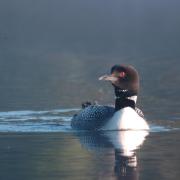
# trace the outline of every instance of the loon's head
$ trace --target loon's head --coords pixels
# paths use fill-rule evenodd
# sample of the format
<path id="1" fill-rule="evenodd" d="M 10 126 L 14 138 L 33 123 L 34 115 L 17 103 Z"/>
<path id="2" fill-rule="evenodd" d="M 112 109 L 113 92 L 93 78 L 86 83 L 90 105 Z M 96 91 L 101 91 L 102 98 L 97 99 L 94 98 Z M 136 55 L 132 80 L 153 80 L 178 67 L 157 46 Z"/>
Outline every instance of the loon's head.
<path id="1" fill-rule="evenodd" d="M 115 65 L 111 68 L 111 72 L 110 75 L 105 75 L 100 77 L 99 80 L 101 80 L 110 81 L 112 84 L 115 90 L 115 93 L 116 97 L 122 99 L 120 100 L 127 98 L 135 97 L 135 99 L 131 99 L 136 103 L 137 96 L 139 89 L 139 77 L 138 73 L 134 67 L 126 65 Z"/>
<path id="2" fill-rule="evenodd" d="M 109 75 L 105 75 L 100 77 L 99 80 L 101 80 L 110 81 L 114 87 L 125 92 L 126 91 L 128 91 L 133 94 L 138 94 L 139 88 L 139 77 L 138 73 L 135 68 L 131 66 L 121 65 L 114 65 L 111 69 L 111 74 Z"/>

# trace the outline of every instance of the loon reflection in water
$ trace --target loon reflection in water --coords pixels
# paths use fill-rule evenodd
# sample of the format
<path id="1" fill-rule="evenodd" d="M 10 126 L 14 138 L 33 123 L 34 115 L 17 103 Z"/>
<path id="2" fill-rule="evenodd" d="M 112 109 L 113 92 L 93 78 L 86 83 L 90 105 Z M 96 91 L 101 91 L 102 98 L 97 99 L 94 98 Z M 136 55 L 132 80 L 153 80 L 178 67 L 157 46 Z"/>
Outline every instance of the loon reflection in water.
<path id="1" fill-rule="evenodd" d="M 138 168 L 136 150 L 140 148 L 149 132 L 145 131 L 134 131 L 130 130 L 128 131 L 120 131 L 88 132 L 77 132 L 76 135 L 79 139 L 83 147 L 90 151 L 93 151 L 97 153 L 100 152 L 105 149 L 114 149 L 114 154 L 115 158 L 114 163 L 114 173 L 117 179 L 133 180 L 137 180 L 139 175 Z M 98 173 L 101 174 L 105 174 L 103 173 Z"/>
<path id="2" fill-rule="evenodd" d="M 99 80 L 110 81 L 114 87 L 116 99 L 115 104 L 115 108 L 108 106 L 92 105 L 88 104 L 83 106 L 84 109 L 77 114 L 72 118 L 71 124 L 72 128 L 82 130 L 139 130 L 149 130 L 149 126 L 142 116 L 141 112 L 136 106 L 136 102 L 139 89 L 139 76 L 137 71 L 131 66 L 119 65 L 114 65 L 111 70 L 111 74 L 100 77 Z"/>

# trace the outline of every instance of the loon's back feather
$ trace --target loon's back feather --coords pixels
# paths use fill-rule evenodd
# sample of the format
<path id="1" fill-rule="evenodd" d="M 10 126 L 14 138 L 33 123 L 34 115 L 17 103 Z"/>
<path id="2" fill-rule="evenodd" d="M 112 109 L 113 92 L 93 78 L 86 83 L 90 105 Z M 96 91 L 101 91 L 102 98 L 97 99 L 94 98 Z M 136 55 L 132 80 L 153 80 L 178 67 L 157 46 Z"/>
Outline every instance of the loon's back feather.
<path id="1" fill-rule="evenodd" d="M 74 129 L 85 130 L 97 130 L 101 128 L 114 114 L 115 110 L 115 108 L 110 106 L 95 105 L 91 105 L 83 109 L 77 114 L 72 118 L 71 125 Z"/>

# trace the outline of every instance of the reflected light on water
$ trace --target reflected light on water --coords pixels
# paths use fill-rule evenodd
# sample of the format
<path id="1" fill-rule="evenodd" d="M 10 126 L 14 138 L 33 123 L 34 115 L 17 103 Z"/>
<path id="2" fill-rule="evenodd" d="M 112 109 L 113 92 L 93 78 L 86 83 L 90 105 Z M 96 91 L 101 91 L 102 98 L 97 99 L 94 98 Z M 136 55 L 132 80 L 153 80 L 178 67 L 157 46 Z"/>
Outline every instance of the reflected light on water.
<path id="1" fill-rule="evenodd" d="M 76 134 L 79 138 L 80 142 L 83 146 L 85 148 L 96 153 L 106 148 L 109 148 L 114 150 L 114 173 L 116 177 L 116 178 L 120 179 L 123 177 L 126 179 L 137 179 L 138 177 L 138 170 L 137 165 L 138 167 L 137 160 L 138 158 L 136 154 L 136 150 L 140 148 L 149 132 L 145 131 L 134 131 L 130 130 L 128 131 L 118 131 L 96 132 L 90 132 L 76 133 Z"/>

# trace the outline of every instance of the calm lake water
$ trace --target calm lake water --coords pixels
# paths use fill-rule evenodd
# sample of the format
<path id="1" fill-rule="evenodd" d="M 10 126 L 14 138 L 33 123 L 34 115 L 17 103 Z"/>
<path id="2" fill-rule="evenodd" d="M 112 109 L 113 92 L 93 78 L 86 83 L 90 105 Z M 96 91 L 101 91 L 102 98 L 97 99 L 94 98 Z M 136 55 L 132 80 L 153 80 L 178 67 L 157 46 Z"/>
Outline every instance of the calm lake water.
<path id="1" fill-rule="evenodd" d="M 47 111 L 12 111 L 0 113 L 0 145 L 0 179 L 65 179 L 69 180 L 74 179 L 125 179 L 129 180 L 150 179 L 171 179 L 176 180 L 179 176 L 179 166 L 180 158 L 179 154 L 180 148 L 180 143 L 179 139 L 180 133 L 180 121 L 176 119 L 148 120 L 151 127 L 150 132 L 138 131 L 107 131 L 94 133 L 88 132 L 82 132 L 73 131 L 70 126 L 70 120 L 73 114 L 79 111 L 78 109 L 56 109 Z"/>
<path id="2" fill-rule="evenodd" d="M 37 1 L 21 0 L 0 0 L 0 115 L 0 180 L 41 179 L 45 180 L 52 179 L 72 180 L 111 179 L 145 180 L 152 179 L 178 180 L 180 176 L 179 170 L 180 158 L 180 107 L 180 50 L 180 0 L 155 0 L 150 1 L 140 0 L 113 1 L 99 0 L 64 0 L 58 1 L 41 0 Z M 101 104 L 114 104 L 113 90 L 110 84 L 98 81 L 98 77 L 109 72 L 112 65 L 124 63 L 134 65 L 140 74 L 141 86 L 138 102 L 138 106 L 142 109 L 151 128 L 150 133 L 140 132 L 102 132 L 98 133 L 76 132 L 71 129 L 70 122 L 72 116 L 80 110 L 81 103 L 85 101 L 97 101 Z M 122 141 L 123 136 L 126 141 Z"/>

